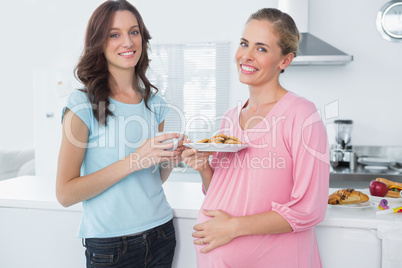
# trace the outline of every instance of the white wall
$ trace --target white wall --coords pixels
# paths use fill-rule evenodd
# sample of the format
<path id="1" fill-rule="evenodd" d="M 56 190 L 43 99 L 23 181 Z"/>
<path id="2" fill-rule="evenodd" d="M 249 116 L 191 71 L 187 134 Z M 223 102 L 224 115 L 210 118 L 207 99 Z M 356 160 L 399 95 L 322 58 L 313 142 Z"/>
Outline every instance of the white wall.
<path id="1" fill-rule="evenodd" d="M 0 45 L 0 90 L 2 94 L 2 99 L 0 107 L 0 148 L 19 148 L 34 147 L 34 134 L 33 73 L 35 69 L 48 68 L 68 68 L 73 69 L 78 59 L 82 49 L 85 26 L 93 9 L 103 1 L 93 0 L 89 3 L 78 0 L 61 1 L 43 0 L 33 0 L 11 1 L 0 0 L 0 29 L 2 33 Z"/>
<path id="2" fill-rule="evenodd" d="M 400 76 L 402 68 L 402 43 L 392 43 L 385 40 L 377 33 L 375 22 L 377 12 L 386 1 L 344 0 L 310 0 L 309 15 L 309 28 L 310 32 L 346 52 L 354 56 L 354 61 L 347 66 L 315 66 L 291 67 L 281 76 L 282 83 L 287 88 L 314 101 L 320 109 L 335 101 L 339 101 L 339 117 L 348 118 L 355 120 L 353 143 L 357 145 L 402 145 L 402 106 L 398 104 L 402 98 Z M 34 143 L 33 100 L 33 70 L 42 68 L 73 69 L 81 52 L 86 24 L 91 12 L 103 1 L 99 0 L 83 1 L 78 0 L 62 1 L 40 0 L 2 1 L 0 12 L 0 27 L 2 34 L 0 49 L 1 66 L 0 71 L 1 90 L 3 97 L 0 107 L 0 148 L 14 148 L 33 147 Z M 228 41 L 232 43 L 233 56 L 237 46 L 243 25 L 249 14 L 261 7 L 277 5 L 275 0 L 255 0 L 246 2 L 238 0 L 200 1 L 176 0 L 137 0 L 132 3 L 138 7 L 153 37 L 152 42 L 164 43 L 210 41 Z M 247 98 L 248 89 L 237 81 L 234 63 L 231 72 L 232 87 L 228 95 L 231 106 Z M 323 117 L 327 124 L 331 121 Z"/>
<path id="3" fill-rule="evenodd" d="M 334 100 L 339 100 L 339 107 L 340 117 L 354 119 L 353 143 L 357 145 L 402 145 L 402 82 L 401 78 L 402 70 L 402 42 L 398 43 L 389 42 L 382 38 L 376 29 L 376 21 L 377 13 L 387 1 L 341 0 L 310 0 L 309 31 L 342 50 L 354 56 L 354 61 L 345 67 L 322 67 L 298 68 L 290 73 L 287 83 L 289 87 L 315 101 L 318 106 L 322 107 Z"/>

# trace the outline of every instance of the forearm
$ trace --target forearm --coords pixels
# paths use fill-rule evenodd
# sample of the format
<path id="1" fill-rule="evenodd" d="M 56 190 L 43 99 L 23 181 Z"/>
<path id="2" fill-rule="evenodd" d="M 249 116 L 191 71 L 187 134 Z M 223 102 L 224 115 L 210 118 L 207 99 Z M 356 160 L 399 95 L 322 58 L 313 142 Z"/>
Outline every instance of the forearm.
<path id="1" fill-rule="evenodd" d="M 213 176 L 214 172 L 208 162 L 203 169 L 199 170 L 202 180 L 203 187 L 206 192 L 208 189 Z"/>
<path id="2" fill-rule="evenodd" d="M 235 217 L 233 219 L 234 233 L 235 237 L 247 235 L 277 234 L 283 233 L 292 232 L 293 230 L 289 223 L 279 214 L 273 211 L 271 211 L 247 216 Z"/>
<path id="3" fill-rule="evenodd" d="M 162 184 L 167 180 L 171 173 L 174 168 L 174 167 L 171 163 L 167 164 L 163 162 L 164 163 L 159 164 L 160 175 L 162 183 Z"/>
<path id="4" fill-rule="evenodd" d="M 63 169 L 58 170 L 58 181 L 56 185 L 56 193 L 58 201 L 64 206 L 67 207 L 72 205 L 89 199 L 95 197 L 126 177 L 131 173 L 138 170 L 138 165 L 134 165 L 129 156 L 124 159 L 122 159 L 94 173 L 83 176 L 79 176 L 79 174 L 73 175 L 65 175 L 69 172 L 63 172 Z M 72 178 L 66 179 L 69 177 L 61 178 L 64 176 L 69 176 Z"/>

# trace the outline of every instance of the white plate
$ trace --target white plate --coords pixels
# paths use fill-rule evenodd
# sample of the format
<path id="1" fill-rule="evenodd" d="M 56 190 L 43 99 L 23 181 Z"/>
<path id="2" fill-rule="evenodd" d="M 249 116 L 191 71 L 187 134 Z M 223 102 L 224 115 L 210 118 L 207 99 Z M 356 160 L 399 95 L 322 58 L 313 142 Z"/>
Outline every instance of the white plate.
<path id="1" fill-rule="evenodd" d="M 366 166 L 365 165 L 364 169 L 370 172 L 376 173 L 381 172 L 379 173 L 384 172 L 388 170 L 388 167 L 384 166 L 368 166 L 370 165 Z"/>
<path id="2" fill-rule="evenodd" d="M 388 205 L 391 204 L 402 204 L 402 198 L 383 197 L 374 196 L 368 195 L 370 199 L 371 200 L 376 202 L 380 202 L 382 199 L 386 199 L 388 201 Z"/>
<path id="3" fill-rule="evenodd" d="M 249 145 L 243 144 L 227 144 L 207 143 L 185 143 L 184 146 L 194 149 L 196 149 L 201 152 L 201 151 L 216 152 L 237 152 L 248 147 L 249 147 Z"/>
<path id="4" fill-rule="evenodd" d="M 342 205 L 334 205 L 328 204 L 329 207 L 338 208 L 358 208 L 362 209 L 363 208 L 367 208 L 371 207 L 375 205 L 375 203 L 370 201 L 366 201 L 366 202 L 352 204 Z"/>
<path id="5" fill-rule="evenodd" d="M 395 160 L 385 158 L 375 157 L 362 157 L 358 159 L 358 162 L 364 165 L 379 166 L 388 166 L 393 165 L 395 164 Z"/>
<path id="6" fill-rule="evenodd" d="M 374 196 L 370 195 L 370 194 L 369 190 L 367 190 L 362 191 L 362 192 L 368 195 L 370 200 L 379 203 L 382 199 L 386 199 L 388 201 L 388 205 L 398 204 L 402 204 L 402 198 L 383 197 Z"/>

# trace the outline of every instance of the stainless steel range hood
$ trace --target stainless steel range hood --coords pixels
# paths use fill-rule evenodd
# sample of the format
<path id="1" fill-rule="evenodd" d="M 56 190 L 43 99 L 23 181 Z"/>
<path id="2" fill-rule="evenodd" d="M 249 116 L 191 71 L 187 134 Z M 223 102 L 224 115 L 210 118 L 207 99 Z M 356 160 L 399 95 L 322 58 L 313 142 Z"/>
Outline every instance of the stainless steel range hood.
<path id="1" fill-rule="evenodd" d="M 348 63 L 353 60 L 353 56 L 347 54 L 327 43 L 313 35 L 309 33 L 305 32 L 302 35 L 302 39 L 299 45 L 299 52 L 294 60 L 293 60 L 291 65 L 343 65 Z"/>
<path id="2" fill-rule="evenodd" d="M 309 0 L 278 0 L 278 9 L 279 9 L 288 14 L 295 20 L 299 30 L 302 34 L 302 39 L 299 48 L 299 52 L 296 58 L 292 61 L 291 65 L 343 65 L 349 63 L 353 60 L 353 56 L 347 54 L 320 39 L 309 32 L 308 27 L 308 16 Z"/>

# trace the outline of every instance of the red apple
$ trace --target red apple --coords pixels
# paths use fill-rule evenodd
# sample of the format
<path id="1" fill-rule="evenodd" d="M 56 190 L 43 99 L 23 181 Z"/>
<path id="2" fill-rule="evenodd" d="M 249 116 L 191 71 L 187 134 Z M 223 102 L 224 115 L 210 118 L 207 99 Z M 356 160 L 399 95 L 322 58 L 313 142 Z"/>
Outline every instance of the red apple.
<path id="1" fill-rule="evenodd" d="M 372 196 L 376 196 L 383 197 L 388 193 L 388 185 L 383 182 L 378 181 L 374 180 L 370 183 L 369 187 L 370 193 Z"/>

